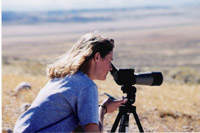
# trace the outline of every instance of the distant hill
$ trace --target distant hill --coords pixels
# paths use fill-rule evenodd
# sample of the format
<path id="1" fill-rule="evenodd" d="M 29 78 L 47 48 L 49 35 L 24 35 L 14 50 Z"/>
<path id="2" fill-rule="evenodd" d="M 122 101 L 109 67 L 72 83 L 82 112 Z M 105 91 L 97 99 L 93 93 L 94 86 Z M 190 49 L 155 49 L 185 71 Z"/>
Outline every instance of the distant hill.
<path id="1" fill-rule="evenodd" d="M 125 17 L 130 19 L 130 16 L 126 14 L 130 14 L 134 11 L 143 10 L 157 10 L 162 9 L 166 10 L 170 9 L 170 7 L 162 6 L 150 6 L 146 7 L 131 8 L 109 9 L 86 9 L 78 10 L 62 11 L 64 10 L 56 11 L 36 12 L 7 12 L 3 11 L 2 14 L 2 23 L 5 24 L 28 24 L 47 23 L 58 23 L 58 22 L 62 23 L 81 22 L 88 22 L 107 21 L 113 21 L 122 17 L 124 18 Z M 136 15 L 131 14 L 131 16 L 135 18 L 139 18 L 142 17 L 141 14 L 134 14 Z M 152 14 L 150 15 L 154 15 L 156 14 Z M 173 14 L 169 14 L 167 15 L 171 15 Z"/>
<path id="2" fill-rule="evenodd" d="M 49 22 L 49 23 L 56 22 L 62 22 L 60 23 L 69 22 L 82 22 L 99 21 L 108 21 L 112 20 L 110 18 L 102 17 L 90 17 L 82 16 L 78 14 L 71 13 L 66 11 L 51 11 L 49 12 L 30 12 L 26 13 L 22 12 L 21 13 L 15 12 L 2 12 L 2 20 L 3 24 L 6 23 L 19 23 L 23 24 L 24 23 L 29 24 Z"/>

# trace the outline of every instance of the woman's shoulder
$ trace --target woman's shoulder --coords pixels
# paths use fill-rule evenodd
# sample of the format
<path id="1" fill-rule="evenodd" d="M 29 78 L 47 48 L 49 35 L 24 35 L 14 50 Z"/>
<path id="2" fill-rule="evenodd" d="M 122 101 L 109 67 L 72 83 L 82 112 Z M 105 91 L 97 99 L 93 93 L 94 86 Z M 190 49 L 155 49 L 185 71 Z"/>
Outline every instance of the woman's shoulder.
<path id="1" fill-rule="evenodd" d="M 72 75 L 68 75 L 65 77 L 64 78 L 61 82 L 66 85 L 63 86 L 71 86 L 80 88 L 91 87 L 89 86 L 97 87 L 95 83 L 89 78 L 88 77 L 87 75 L 79 71 L 76 72 L 76 73 Z"/>
<path id="2" fill-rule="evenodd" d="M 96 85 L 87 75 L 80 71 L 77 71 L 73 76 L 73 81 L 78 83 L 79 84 L 83 84 L 91 86 L 96 86 Z"/>

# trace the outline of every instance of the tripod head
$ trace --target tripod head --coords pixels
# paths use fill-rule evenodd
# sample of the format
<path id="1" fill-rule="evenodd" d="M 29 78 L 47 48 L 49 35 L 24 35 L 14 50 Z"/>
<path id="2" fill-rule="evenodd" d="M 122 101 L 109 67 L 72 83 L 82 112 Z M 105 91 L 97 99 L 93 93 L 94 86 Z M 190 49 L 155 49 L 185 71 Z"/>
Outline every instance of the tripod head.
<path id="1" fill-rule="evenodd" d="M 137 91 L 136 87 L 135 87 L 131 85 L 127 85 L 129 86 L 123 85 L 125 86 L 121 86 L 121 89 L 123 93 L 127 94 L 126 98 L 129 100 L 126 102 L 126 105 L 131 105 L 135 103 L 136 91 Z"/>

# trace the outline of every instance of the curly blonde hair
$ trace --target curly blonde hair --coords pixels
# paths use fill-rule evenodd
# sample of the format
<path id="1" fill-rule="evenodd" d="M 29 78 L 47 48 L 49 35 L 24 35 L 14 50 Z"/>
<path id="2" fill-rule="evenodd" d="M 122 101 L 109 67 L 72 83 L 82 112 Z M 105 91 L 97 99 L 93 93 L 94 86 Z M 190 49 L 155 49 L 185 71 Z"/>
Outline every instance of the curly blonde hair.
<path id="1" fill-rule="evenodd" d="M 95 53 L 99 52 L 101 57 L 103 58 L 113 50 L 114 46 L 114 40 L 112 39 L 106 38 L 102 36 L 95 33 L 88 33 L 81 37 L 77 42 L 67 53 L 60 57 L 58 61 L 52 64 L 47 67 L 47 76 L 50 78 L 61 78 L 67 76 L 65 75 L 70 75 L 75 73 L 80 69 L 82 65 L 86 63 L 91 59 L 94 57 Z"/>

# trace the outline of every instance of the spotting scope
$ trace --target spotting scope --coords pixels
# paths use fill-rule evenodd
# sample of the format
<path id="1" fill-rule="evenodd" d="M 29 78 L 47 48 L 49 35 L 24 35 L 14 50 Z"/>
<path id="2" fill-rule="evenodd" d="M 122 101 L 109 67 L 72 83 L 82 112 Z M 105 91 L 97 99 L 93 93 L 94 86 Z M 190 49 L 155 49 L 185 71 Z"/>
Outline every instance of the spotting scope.
<path id="1" fill-rule="evenodd" d="M 118 69 L 112 64 L 111 63 L 112 67 L 111 74 L 113 77 L 115 81 L 118 85 L 135 85 L 133 84 L 139 85 L 143 85 L 156 86 L 160 86 L 162 84 L 163 80 L 163 76 L 161 72 L 149 72 L 139 73 L 135 73 L 135 70 L 130 68 L 128 69 Z"/>

